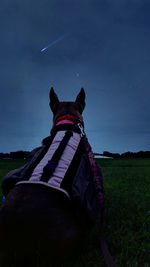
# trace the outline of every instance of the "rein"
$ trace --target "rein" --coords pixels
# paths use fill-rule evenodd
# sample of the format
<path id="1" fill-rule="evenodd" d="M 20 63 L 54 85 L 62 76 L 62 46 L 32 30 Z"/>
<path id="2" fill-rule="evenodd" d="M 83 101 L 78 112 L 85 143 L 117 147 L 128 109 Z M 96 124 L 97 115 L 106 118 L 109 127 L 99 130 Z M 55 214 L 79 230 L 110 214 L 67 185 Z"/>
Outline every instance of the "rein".
<path id="1" fill-rule="evenodd" d="M 101 213 L 101 232 L 100 241 L 101 247 L 105 261 L 108 267 L 116 267 L 116 265 L 113 260 L 108 248 L 105 238 L 104 233 L 104 193 L 103 189 L 102 176 L 100 175 L 98 166 L 94 158 L 94 153 L 93 155 L 92 149 L 89 143 L 85 133 L 84 130 L 84 122 L 75 116 L 73 115 L 62 115 L 56 119 L 56 126 L 61 124 L 68 123 L 75 124 L 79 129 L 80 130 L 81 138 L 83 138 L 84 143 L 86 152 L 87 152 L 93 176 L 93 180 L 95 185 L 96 192 L 98 203 L 100 207 Z"/>
<path id="2" fill-rule="evenodd" d="M 81 135 L 82 139 L 83 137 L 85 149 L 88 155 L 90 164 L 91 166 L 91 170 L 93 174 L 93 178 L 96 190 L 97 198 L 99 205 L 102 211 L 104 208 L 104 196 L 102 180 L 102 176 L 100 176 L 99 171 L 98 165 L 94 159 L 94 155 L 92 151 L 92 149 L 89 143 L 85 133 L 84 130 L 84 122 L 75 116 L 71 115 L 62 115 L 56 119 L 56 126 L 64 123 L 64 120 L 67 124 L 67 119 L 70 124 L 70 121 L 75 124 L 76 124 L 80 131 Z"/>

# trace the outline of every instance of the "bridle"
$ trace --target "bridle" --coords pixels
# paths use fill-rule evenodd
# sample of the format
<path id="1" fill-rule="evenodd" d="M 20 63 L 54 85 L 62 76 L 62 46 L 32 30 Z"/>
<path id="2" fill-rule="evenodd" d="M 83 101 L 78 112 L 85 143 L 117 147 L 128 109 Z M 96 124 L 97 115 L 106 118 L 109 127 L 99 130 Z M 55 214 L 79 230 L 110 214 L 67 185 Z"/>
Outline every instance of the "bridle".
<path id="1" fill-rule="evenodd" d="M 77 126 L 79 129 L 81 133 L 81 136 L 84 136 L 85 135 L 84 130 L 84 124 L 83 120 L 80 119 L 76 116 L 68 114 L 64 114 L 66 115 L 62 115 L 58 117 L 57 116 L 56 122 L 56 126 L 62 124 L 70 123 Z"/>

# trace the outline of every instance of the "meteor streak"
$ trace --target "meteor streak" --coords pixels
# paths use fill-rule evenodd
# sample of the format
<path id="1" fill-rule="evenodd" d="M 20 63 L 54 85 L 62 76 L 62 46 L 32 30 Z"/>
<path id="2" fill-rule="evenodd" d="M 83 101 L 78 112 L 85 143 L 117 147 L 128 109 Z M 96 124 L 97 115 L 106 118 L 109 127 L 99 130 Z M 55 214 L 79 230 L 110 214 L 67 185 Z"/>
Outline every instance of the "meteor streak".
<path id="1" fill-rule="evenodd" d="M 49 48 L 50 47 L 51 47 L 62 40 L 71 33 L 67 33 L 61 36 L 57 39 L 49 44 L 40 51 L 43 52 Z"/>

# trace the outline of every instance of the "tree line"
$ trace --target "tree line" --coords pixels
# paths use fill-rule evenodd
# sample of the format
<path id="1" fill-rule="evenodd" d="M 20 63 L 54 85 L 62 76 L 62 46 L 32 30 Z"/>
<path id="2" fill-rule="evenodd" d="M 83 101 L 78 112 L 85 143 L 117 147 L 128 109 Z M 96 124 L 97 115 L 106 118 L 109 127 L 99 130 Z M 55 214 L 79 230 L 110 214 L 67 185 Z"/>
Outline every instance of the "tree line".
<path id="1" fill-rule="evenodd" d="M 30 152 L 28 151 L 21 151 L 23 150 L 14 152 L 6 153 L 0 153 L 0 159 L 26 159 Z"/>
<path id="2" fill-rule="evenodd" d="M 116 159 L 117 158 L 150 158 L 150 151 L 146 151 L 132 152 L 129 151 L 121 154 L 119 153 L 113 153 L 106 151 L 104 151 L 103 154 L 98 153 L 94 153 L 94 155 L 97 155 L 104 156 Z M 22 151 L 23 150 L 14 152 L 6 153 L 0 153 L 0 159 L 26 159 L 28 156 L 30 152 L 28 151 Z"/>

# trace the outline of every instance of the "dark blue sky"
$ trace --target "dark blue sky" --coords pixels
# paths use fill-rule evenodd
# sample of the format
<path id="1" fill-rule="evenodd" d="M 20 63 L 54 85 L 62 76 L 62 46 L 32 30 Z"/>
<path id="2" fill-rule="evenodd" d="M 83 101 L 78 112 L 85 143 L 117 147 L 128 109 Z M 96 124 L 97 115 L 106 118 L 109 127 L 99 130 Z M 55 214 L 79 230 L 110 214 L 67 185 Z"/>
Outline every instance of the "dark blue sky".
<path id="1" fill-rule="evenodd" d="M 52 114 L 49 108 L 49 102 L 48 98 L 50 87 L 53 86 L 61 101 L 74 101 L 81 87 L 85 87 L 86 97 L 86 108 L 84 112 L 85 127 L 88 138 L 95 152 L 102 152 L 106 150 L 113 152 L 122 152 L 129 151 L 150 150 L 150 20 L 150 2 L 146 0 L 53 0 L 28 0 L 24 1 L 16 0 L 7 0 L 1 2 L 0 15 L 1 34 L 0 53 L 0 63 L 1 67 L 0 76 L 0 152 L 7 152 L 21 150 L 30 150 L 40 145 L 41 140 L 48 135 L 52 124 Z M 42 53 L 41 49 L 59 38 L 65 34 L 65 38 Z"/>

